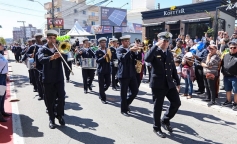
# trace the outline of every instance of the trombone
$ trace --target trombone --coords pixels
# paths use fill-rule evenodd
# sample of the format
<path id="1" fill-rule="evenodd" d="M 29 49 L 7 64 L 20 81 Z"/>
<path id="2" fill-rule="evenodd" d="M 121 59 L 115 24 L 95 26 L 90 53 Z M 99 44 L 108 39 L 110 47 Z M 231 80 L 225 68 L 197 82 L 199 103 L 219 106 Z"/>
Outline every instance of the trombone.
<path id="1" fill-rule="evenodd" d="M 68 54 L 70 51 L 70 44 L 67 42 L 62 42 L 59 46 L 59 48 L 56 47 L 54 43 L 53 45 L 54 47 L 59 54 L 63 61 L 66 65 L 70 71 L 73 76 L 74 74 L 72 70 L 67 63 L 63 57 L 61 53 L 66 54 Z"/>

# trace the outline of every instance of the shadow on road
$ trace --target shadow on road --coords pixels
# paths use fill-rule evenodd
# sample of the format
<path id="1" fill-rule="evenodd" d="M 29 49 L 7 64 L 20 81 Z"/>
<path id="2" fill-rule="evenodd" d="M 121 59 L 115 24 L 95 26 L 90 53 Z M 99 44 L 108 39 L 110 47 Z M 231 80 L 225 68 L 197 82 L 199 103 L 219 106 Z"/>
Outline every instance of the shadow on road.
<path id="1" fill-rule="evenodd" d="M 77 103 L 65 102 L 65 105 L 64 110 L 68 110 L 71 109 L 77 111 L 84 109 L 80 106 L 81 105 Z"/>
<path id="2" fill-rule="evenodd" d="M 93 123 L 93 119 L 86 119 L 74 116 L 65 115 L 65 118 L 64 116 L 66 124 L 78 126 L 84 129 L 96 130 L 95 128 L 99 126 L 98 123 L 94 122 Z"/>
<path id="3" fill-rule="evenodd" d="M 29 117 L 30 116 L 22 115 L 23 114 L 19 115 L 21 119 L 21 123 L 23 130 L 22 128 L 23 136 L 18 134 L 19 136 L 24 137 L 43 137 L 44 135 L 44 133 L 43 132 L 39 132 L 38 130 L 39 128 L 35 126 L 32 125 L 34 120 Z M 25 128 L 27 129 L 24 129 Z"/>
<path id="4" fill-rule="evenodd" d="M 116 141 L 115 140 L 108 138 L 95 135 L 91 133 L 85 132 L 79 132 L 76 130 L 72 128 L 65 126 L 63 127 L 58 127 L 58 131 L 59 130 L 65 134 L 66 135 L 73 139 L 82 143 L 89 144 L 99 144 L 97 143 L 104 144 L 112 144 Z M 71 141 L 67 142 L 70 143 L 70 142 Z"/>

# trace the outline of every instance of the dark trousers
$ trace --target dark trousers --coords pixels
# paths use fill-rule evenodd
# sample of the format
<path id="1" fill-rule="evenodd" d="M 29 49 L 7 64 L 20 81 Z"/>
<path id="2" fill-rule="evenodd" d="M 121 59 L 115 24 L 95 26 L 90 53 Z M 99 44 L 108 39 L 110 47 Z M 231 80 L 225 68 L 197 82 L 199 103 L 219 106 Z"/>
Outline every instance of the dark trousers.
<path id="1" fill-rule="evenodd" d="M 216 75 L 214 79 L 207 79 L 205 75 L 203 78 L 204 79 L 204 83 L 206 90 L 206 98 L 212 100 L 214 102 L 216 97 L 216 93 L 217 89 L 216 84 L 218 77 L 218 75 L 217 77 Z"/>
<path id="2" fill-rule="evenodd" d="M 0 112 L 5 112 L 4 106 L 5 102 L 6 93 L 5 91 L 4 95 L 0 95 Z M 0 74 L 0 85 L 2 85 L 6 86 L 6 74 Z"/>
<path id="3" fill-rule="evenodd" d="M 150 82 L 151 74 L 151 66 L 147 66 L 149 77 L 148 81 Z"/>
<path id="4" fill-rule="evenodd" d="M 203 77 L 204 76 L 203 71 L 203 67 L 199 65 L 196 65 L 195 68 L 195 73 L 197 82 L 199 89 L 197 89 L 201 92 L 204 92 L 205 90 L 204 82 Z"/>
<path id="5" fill-rule="evenodd" d="M 109 87 L 111 83 L 111 81 L 110 74 L 100 74 L 99 72 L 98 76 L 99 90 L 99 92 L 101 100 L 107 101 L 106 100 L 106 96 L 105 92 Z"/>
<path id="6" fill-rule="evenodd" d="M 170 119 L 172 119 L 177 112 L 179 107 L 180 107 L 181 103 L 179 96 L 179 95 L 176 88 L 168 89 L 162 89 L 152 88 L 152 92 L 154 100 L 154 113 L 153 111 L 154 124 L 153 126 L 154 130 L 160 130 L 161 128 L 160 118 L 161 116 L 163 105 L 164 99 L 165 97 L 165 95 L 170 102 L 170 105 L 163 117 L 162 120 L 164 123 L 168 124 L 170 123 Z"/>
<path id="7" fill-rule="evenodd" d="M 128 107 L 132 102 L 134 100 L 138 93 L 138 89 L 136 76 L 132 76 L 134 77 L 123 79 L 119 79 L 120 83 L 121 91 L 120 89 L 121 103 L 121 112 L 126 112 L 128 111 Z M 130 89 L 131 93 L 129 93 L 129 96 L 127 96 L 128 88 Z"/>
<path id="8" fill-rule="evenodd" d="M 42 82 L 40 80 L 40 75 L 38 70 L 34 69 L 34 74 L 37 86 L 37 90 L 38 90 L 39 97 L 44 98 L 44 96 L 43 93 L 44 95 L 43 91 Z"/>
<path id="9" fill-rule="evenodd" d="M 83 82 L 84 86 L 84 90 L 87 91 L 88 90 L 88 86 L 91 86 L 93 79 L 94 79 L 95 71 L 94 69 L 82 69 Z M 89 77 L 89 81 L 88 79 Z"/>
<path id="10" fill-rule="evenodd" d="M 140 77 L 141 74 L 140 73 L 136 73 L 137 84 L 138 88 L 139 89 L 141 82 L 141 75 Z"/>
<path id="11" fill-rule="evenodd" d="M 49 120 L 54 121 L 55 118 L 54 111 L 55 110 L 56 111 L 58 116 L 63 116 L 64 114 L 65 95 L 64 86 L 64 81 L 58 81 L 60 82 L 50 83 L 44 83 L 45 99 L 47 106 L 49 116 Z M 56 109 L 54 109 L 56 98 L 57 100 L 57 105 Z"/>
<path id="12" fill-rule="evenodd" d="M 112 87 L 114 87 L 115 89 L 117 82 L 118 84 L 118 79 L 116 77 L 117 72 L 118 68 L 117 67 L 111 66 L 111 70 L 112 80 Z"/>
<path id="13" fill-rule="evenodd" d="M 17 53 L 15 55 L 15 60 L 19 62 L 20 58 L 21 55 Z"/>
<path id="14" fill-rule="evenodd" d="M 36 79 L 34 73 L 34 69 L 30 69 L 29 72 L 30 70 L 30 76 L 32 84 L 34 88 L 34 90 L 37 90 L 37 84 Z"/>
<path id="15" fill-rule="evenodd" d="M 70 74 L 71 72 L 68 68 L 64 62 L 63 63 L 64 69 L 66 80 L 70 80 Z M 72 61 L 68 61 L 67 63 L 72 70 Z"/>

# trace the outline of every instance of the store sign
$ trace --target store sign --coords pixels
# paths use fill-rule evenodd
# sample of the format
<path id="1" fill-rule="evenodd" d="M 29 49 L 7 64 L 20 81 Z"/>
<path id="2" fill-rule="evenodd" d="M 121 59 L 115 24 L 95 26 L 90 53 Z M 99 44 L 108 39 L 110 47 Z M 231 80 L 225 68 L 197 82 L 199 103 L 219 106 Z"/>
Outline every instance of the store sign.
<path id="1" fill-rule="evenodd" d="M 180 9 L 176 9 L 176 7 L 174 6 L 172 7 L 171 7 L 169 11 L 164 11 L 164 16 L 171 16 L 175 15 L 184 14 L 185 12 L 184 8 Z"/>
<path id="2" fill-rule="evenodd" d="M 54 27 L 57 28 L 63 29 L 64 24 L 64 20 L 61 18 L 54 18 Z M 48 29 L 52 29 L 53 27 L 53 19 L 51 18 L 47 18 L 47 23 Z"/>

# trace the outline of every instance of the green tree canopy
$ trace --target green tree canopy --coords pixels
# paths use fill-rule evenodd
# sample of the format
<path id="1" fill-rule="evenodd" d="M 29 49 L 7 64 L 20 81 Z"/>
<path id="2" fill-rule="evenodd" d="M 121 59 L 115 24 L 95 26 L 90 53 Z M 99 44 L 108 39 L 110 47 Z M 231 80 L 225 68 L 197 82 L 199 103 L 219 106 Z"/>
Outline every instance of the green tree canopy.
<path id="1" fill-rule="evenodd" d="M 6 44 L 6 42 L 4 38 L 2 37 L 0 37 L 0 43 L 4 45 Z"/>

